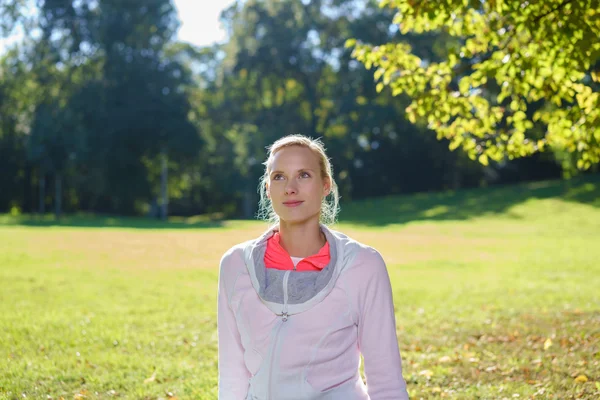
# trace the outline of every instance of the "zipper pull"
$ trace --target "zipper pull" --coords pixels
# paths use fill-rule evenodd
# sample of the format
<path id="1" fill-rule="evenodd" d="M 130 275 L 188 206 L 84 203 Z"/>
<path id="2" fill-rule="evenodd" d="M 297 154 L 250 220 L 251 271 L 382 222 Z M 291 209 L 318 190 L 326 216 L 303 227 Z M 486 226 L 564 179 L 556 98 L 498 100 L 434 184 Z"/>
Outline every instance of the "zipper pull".
<path id="1" fill-rule="evenodd" d="M 285 313 L 282 313 L 282 321 L 285 322 L 287 321 L 288 317 L 289 316 L 287 312 L 283 312 Z"/>

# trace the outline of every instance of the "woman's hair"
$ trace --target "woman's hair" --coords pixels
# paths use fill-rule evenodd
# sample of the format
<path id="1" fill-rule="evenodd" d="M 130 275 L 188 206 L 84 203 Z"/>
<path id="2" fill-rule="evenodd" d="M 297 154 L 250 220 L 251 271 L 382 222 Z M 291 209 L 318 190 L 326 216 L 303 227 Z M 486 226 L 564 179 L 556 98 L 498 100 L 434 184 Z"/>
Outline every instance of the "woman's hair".
<path id="1" fill-rule="evenodd" d="M 286 136 L 277 140 L 271 145 L 267 147 L 269 154 L 267 160 L 262 164 L 266 166 L 264 173 L 260 180 L 258 191 L 260 194 L 259 208 L 257 217 L 274 225 L 279 224 L 279 217 L 273 209 L 271 201 L 268 197 L 266 188 L 269 178 L 270 168 L 275 154 L 282 149 L 291 146 L 298 146 L 305 147 L 311 150 L 318 156 L 321 174 L 321 178 L 330 182 L 330 190 L 328 195 L 323 198 L 321 207 L 320 218 L 320 222 L 326 225 L 332 224 L 336 222 L 336 218 L 339 211 L 339 194 L 337 185 L 333 177 L 333 170 L 330 161 L 326 155 L 324 146 L 320 139 L 314 139 L 298 134 Z"/>

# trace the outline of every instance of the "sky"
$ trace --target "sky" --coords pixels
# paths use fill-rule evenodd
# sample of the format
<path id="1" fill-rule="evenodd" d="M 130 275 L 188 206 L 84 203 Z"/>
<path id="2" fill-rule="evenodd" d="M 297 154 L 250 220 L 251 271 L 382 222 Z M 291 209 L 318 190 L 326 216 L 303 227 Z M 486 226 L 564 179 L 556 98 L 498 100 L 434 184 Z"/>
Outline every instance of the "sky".
<path id="1" fill-rule="evenodd" d="M 226 39 L 225 32 L 221 27 L 219 19 L 220 12 L 235 2 L 234 0 L 174 0 L 178 13 L 181 24 L 178 34 L 179 40 L 192 43 L 200 46 L 209 45 L 215 42 L 221 42 Z"/>
<path id="2" fill-rule="evenodd" d="M 219 19 L 221 11 L 233 4 L 236 0 L 173 0 L 181 23 L 178 35 L 179 40 L 191 43 L 200 46 L 204 46 L 212 44 L 216 42 L 223 42 L 226 38 L 225 32 L 222 28 Z M 6 45 L 18 39 L 18 35 L 9 39 L 0 38 L 0 54 L 2 54 Z"/>

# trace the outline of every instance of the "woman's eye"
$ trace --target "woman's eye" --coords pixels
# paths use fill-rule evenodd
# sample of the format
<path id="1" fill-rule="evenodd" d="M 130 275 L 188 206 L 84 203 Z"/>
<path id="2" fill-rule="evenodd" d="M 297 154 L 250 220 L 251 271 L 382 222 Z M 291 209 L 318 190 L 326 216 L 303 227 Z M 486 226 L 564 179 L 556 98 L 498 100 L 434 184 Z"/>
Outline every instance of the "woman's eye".
<path id="1" fill-rule="evenodd" d="M 280 174 L 278 174 L 274 176 L 273 179 L 275 180 L 279 180 L 280 176 L 281 177 L 283 176 Z"/>
<path id="2" fill-rule="evenodd" d="M 306 172 L 303 172 L 301 175 L 301 177 L 310 177 L 310 174 Z"/>

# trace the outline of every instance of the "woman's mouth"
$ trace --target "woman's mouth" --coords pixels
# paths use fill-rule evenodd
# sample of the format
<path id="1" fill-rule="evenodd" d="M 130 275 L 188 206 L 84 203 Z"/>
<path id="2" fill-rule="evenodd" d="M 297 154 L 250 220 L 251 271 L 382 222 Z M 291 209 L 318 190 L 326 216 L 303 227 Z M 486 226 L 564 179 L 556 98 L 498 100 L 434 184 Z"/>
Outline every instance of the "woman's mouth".
<path id="1" fill-rule="evenodd" d="M 283 204 L 288 207 L 296 207 L 303 203 L 303 201 L 291 201 L 289 202 L 284 202 Z"/>

